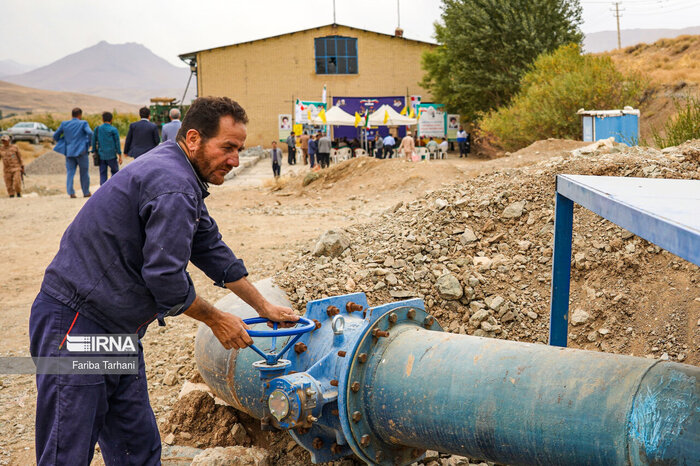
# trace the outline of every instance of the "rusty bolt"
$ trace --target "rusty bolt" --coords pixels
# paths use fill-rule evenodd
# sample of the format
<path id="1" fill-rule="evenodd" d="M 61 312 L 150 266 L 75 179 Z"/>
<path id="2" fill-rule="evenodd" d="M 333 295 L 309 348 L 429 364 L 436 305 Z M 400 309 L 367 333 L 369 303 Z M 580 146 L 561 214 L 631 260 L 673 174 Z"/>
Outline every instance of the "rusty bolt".
<path id="1" fill-rule="evenodd" d="M 303 353 L 308 350 L 307 345 L 306 346 L 303 342 L 299 342 L 294 345 L 294 349 L 297 354 L 299 354 Z"/>
<path id="2" fill-rule="evenodd" d="M 407 317 L 410 319 L 414 319 L 416 314 L 416 311 L 414 309 L 410 309 L 407 313 Z"/>
<path id="3" fill-rule="evenodd" d="M 307 434 L 310 430 L 309 428 L 302 427 L 298 427 L 296 430 L 297 434 L 302 435 L 303 435 Z"/>
<path id="4" fill-rule="evenodd" d="M 330 381 L 330 385 L 336 387 L 337 387 L 339 383 L 338 380 L 337 380 L 334 379 Z"/>
<path id="5" fill-rule="evenodd" d="M 321 328 L 322 324 L 317 319 L 313 319 L 313 321 L 315 324 L 315 329 L 317 329 Z"/>
<path id="6" fill-rule="evenodd" d="M 342 447 L 336 443 L 333 443 L 331 447 L 331 452 L 334 454 L 340 454 L 342 450 Z"/>
<path id="7" fill-rule="evenodd" d="M 338 353 L 337 353 L 339 357 L 345 357 L 347 353 L 346 352 L 341 350 L 342 351 L 338 351 Z"/>
<path id="8" fill-rule="evenodd" d="M 369 356 L 365 353 L 361 353 L 360 355 L 359 353 L 358 359 L 360 363 L 364 363 L 367 361 L 368 357 Z"/>
<path id="9" fill-rule="evenodd" d="M 373 336 L 378 338 L 383 337 L 387 337 L 389 336 L 389 332 L 387 331 L 383 331 L 377 328 L 372 331 L 372 334 Z"/>
<path id="10" fill-rule="evenodd" d="M 332 318 L 334 316 L 339 314 L 340 312 L 340 311 L 336 306 L 332 306 L 332 305 L 327 307 L 327 315 Z"/>
<path id="11" fill-rule="evenodd" d="M 391 313 L 388 318 L 389 322 L 392 323 L 396 323 L 398 319 L 398 317 L 396 313 Z"/>
<path id="12" fill-rule="evenodd" d="M 431 327 L 434 323 L 435 320 L 434 317 L 429 315 L 430 316 L 426 316 L 423 323 L 426 328 L 429 327 Z"/>
<path id="13" fill-rule="evenodd" d="M 362 416 L 360 412 L 358 411 L 354 411 L 352 415 L 352 418 L 354 422 L 358 422 L 361 420 Z"/>
<path id="14" fill-rule="evenodd" d="M 331 414 L 335 416 L 339 416 L 339 410 L 335 409 L 331 411 Z"/>
<path id="15" fill-rule="evenodd" d="M 346 305 L 346 311 L 349 313 L 362 311 L 364 307 L 360 305 L 352 302 L 348 302 Z"/>
<path id="16" fill-rule="evenodd" d="M 360 442 L 363 447 L 367 447 L 370 443 L 370 437 L 368 434 L 364 434 L 361 438 L 361 440 Z"/>
<path id="17" fill-rule="evenodd" d="M 353 392 L 358 392 L 360 389 L 360 383 L 357 381 L 356 381 L 352 383 L 350 387 Z"/>
<path id="18" fill-rule="evenodd" d="M 322 448 L 323 446 L 323 441 L 321 438 L 317 437 L 313 439 L 312 444 L 313 448 L 317 449 L 318 450 Z"/>
<path id="19" fill-rule="evenodd" d="M 319 420 L 315 417 L 313 415 L 309 414 L 306 419 L 308 423 L 313 423 Z"/>

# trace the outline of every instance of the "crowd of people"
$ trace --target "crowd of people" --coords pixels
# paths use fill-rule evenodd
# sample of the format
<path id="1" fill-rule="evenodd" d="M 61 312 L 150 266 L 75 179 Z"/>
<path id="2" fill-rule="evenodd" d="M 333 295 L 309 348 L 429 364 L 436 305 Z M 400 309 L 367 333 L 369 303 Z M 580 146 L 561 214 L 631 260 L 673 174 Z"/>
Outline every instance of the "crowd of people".
<path id="1" fill-rule="evenodd" d="M 364 147 L 358 138 L 349 139 L 345 137 L 338 138 L 331 140 L 327 133 L 320 132 L 310 135 L 308 131 L 304 131 L 301 135 L 296 135 L 294 131 L 286 138 L 288 165 L 296 165 L 299 152 L 302 163 L 309 166 L 312 170 L 329 167 L 331 149 L 350 149 L 351 157 L 355 157 L 356 150 Z M 366 141 L 367 153 L 375 158 L 386 159 L 397 157 L 403 157 L 414 161 L 419 159 L 416 153 L 416 147 L 426 147 L 431 153 L 436 152 L 447 153 L 450 144 L 446 137 L 439 138 L 439 143 L 434 137 L 424 138 L 418 138 L 408 131 L 397 146 L 396 138 L 390 133 L 382 138 L 377 132 L 376 136 Z M 456 139 L 460 158 L 467 157 L 471 149 L 470 135 L 460 125 Z M 279 158 L 275 154 L 272 158 L 273 175 L 278 178 L 281 173 L 281 150 L 277 145 L 277 141 L 272 141 L 273 154 L 280 153 Z"/>

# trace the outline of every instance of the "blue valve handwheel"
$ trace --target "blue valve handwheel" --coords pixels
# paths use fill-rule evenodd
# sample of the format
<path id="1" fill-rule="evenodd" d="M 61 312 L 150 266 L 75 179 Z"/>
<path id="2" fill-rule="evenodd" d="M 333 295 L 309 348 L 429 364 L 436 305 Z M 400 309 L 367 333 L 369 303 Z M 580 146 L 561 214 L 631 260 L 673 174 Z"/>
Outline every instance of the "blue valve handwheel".
<path id="1" fill-rule="evenodd" d="M 253 337 L 266 337 L 285 336 L 300 335 L 311 331 L 315 329 L 315 323 L 312 321 L 301 316 L 297 324 L 304 324 L 300 327 L 287 328 L 272 330 L 274 329 L 266 330 L 247 330 L 248 334 Z M 256 317 L 252 318 L 244 319 L 244 323 L 248 325 L 254 324 L 271 322 L 269 319 L 261 317 Z"/>
<path id="2" fill-rule="evenodd" d="M 277 329 L 277 322 L 274 322 L 275 328 L 271 330 L 246 330 L 251 337 L 272 337 L 272 342 L 269 355 L 265 353 L 254 344 L 249 345 L 251 349 L 264 358 L 266 364 L 271 366 L 276 364 L 279 359 L 287 352 L 296 341 L 298 341 L 302 334 L 312 331 L 316 328 L 316 323 L 303 317 L 300 317 L 297 323 L 303 325 L 299 327 Z M 284 347 L 278 353 L 274 353 L 276 346 L 276 339 L 280 336 L 293 336 Z M 269 319 L 261 317 L 247 318 L 242 321 L 248 325 L 254 324 L 271 322 Z"/>

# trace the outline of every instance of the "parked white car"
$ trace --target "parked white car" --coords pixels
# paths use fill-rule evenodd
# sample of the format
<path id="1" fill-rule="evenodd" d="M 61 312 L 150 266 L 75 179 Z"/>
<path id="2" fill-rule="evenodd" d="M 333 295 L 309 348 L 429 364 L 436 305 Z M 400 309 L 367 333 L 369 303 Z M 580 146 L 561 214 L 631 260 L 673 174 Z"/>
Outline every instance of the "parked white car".
<path id="1" fill-rule="evenodd" d="M 30 141 L 38 145 L 42 139 L 52 138 L 53 134 L 53 131 L 43 124 L 38 122 L 20 122 L 11 127 L 7 131 L 13 141 L 24 140 Z"/>

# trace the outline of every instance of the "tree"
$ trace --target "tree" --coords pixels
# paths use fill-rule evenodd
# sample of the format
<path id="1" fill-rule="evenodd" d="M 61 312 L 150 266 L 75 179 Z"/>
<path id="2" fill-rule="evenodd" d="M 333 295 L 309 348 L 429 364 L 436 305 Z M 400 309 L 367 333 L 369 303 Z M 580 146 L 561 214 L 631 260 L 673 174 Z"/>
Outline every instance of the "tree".
<path id="1" fill-rule="evenodd" d="M 518 91 L 520 79 L 537 56 L 544 52 L 552 51 L 564 44 L 572 43 L 580 44 L 583 36 L 579 28 L 582 21 L 579 0 L 443 0 L 441 22 L 435 23 L 435 31 L 438 47 L 423 55 L 423 67 L 426 72 L 421 85 L 430 91 L 435 100 L 445 104 L 448 111 L 460 113 L 470 119 L 477 119 L 480 114 L 508 103 L 511 97 Z"/>
<path id="2" fill-rule="evenodd" d="M 612 109 L 639 105 L 647 83 L 636 73 L 623 73 L 618 70 L 609 56 L 582 55 L 579 45 L 568 44 L 550 53 L 543 53 L 522 78 L 520 91 L 514 96 L 509 104 L 491 112 L 482 119 L 480 128 L 496 136 L 500 145 L 509 150 L 514 150 L 540 139 L 553 138 L 579 139 L 581 135 L 581 120 L 576 111 L 581 108 L 596 109 Z"/>

